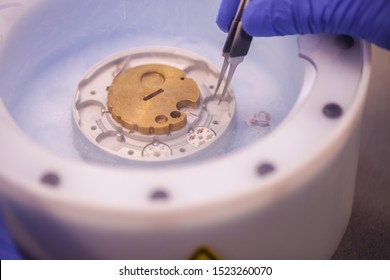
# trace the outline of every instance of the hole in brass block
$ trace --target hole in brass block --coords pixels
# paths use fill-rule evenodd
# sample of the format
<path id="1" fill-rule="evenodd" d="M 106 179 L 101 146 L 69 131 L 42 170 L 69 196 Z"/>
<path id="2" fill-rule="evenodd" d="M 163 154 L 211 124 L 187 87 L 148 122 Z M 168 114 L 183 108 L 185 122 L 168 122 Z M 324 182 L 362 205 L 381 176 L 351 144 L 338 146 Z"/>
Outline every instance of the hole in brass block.
<path id="1" fill-rule="evenodd" d="M 159 124 L 163 124 L 167 122 L 168 120 L 168 118 L 167 117 L 163 115 L 160 115 L 155 118 L 155 122 Z"/>
<path id="2" fill-rule="evenodd" d="M 170 113 L 171 117 L 176 119 L 181 117 L 181 113 L 178 111 L 174 111 Z"/>

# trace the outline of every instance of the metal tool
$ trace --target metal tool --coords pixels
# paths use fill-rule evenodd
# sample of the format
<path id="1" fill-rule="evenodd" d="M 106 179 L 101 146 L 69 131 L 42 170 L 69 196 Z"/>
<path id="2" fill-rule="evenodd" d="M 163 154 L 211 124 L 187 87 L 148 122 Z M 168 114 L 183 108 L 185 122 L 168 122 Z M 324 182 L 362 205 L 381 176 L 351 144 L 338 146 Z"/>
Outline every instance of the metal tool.
<path id="1" fill-rule="evenodd" d="M 219 103 L 219 105 L 225 96 L 234 73 L 237 67 L 244 59 L 244 58 L 248 53 L 253 36 L 248 35 L 242 28 L 241 18 L 244 11 L 250 0 L 241 0 L 236 14 L 229 31 L 223 50 L 222 56 L 224 57 L 224 62 L 220 74 L 216 89 L 214 94 L 214 98 L 216 96 L 221 85 L 222 81 L 229 66 L 230 66 L 228 74 L 221 96 Z"/>

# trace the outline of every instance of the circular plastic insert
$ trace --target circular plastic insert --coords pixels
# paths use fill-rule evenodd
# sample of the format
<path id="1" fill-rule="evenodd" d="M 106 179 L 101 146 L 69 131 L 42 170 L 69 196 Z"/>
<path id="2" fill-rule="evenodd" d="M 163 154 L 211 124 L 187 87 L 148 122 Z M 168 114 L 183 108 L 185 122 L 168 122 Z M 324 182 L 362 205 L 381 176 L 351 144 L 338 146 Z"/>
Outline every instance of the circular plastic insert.
<path id="1" fill-rule="evenodd" d="M 103 150 L 117 156 L 131 160 L 144 161 L 164 161 L 186 157 L 207 149 L 215 142 L 223 136 L 232 120 L 235 107 L 235 100 L 231 91 L 221 100 L 221 95 L 214 95 L 214 89 L 217 82 L 219 73 L 205 60 L 191 53 L 177 49 L 163 48 L 149 48 L 142 50 L 131 50 L 108 59 L 99 64 L 83 77 L 76 92 L 73 104 L 74 117 L 79 128 L 88 140 Z"/>

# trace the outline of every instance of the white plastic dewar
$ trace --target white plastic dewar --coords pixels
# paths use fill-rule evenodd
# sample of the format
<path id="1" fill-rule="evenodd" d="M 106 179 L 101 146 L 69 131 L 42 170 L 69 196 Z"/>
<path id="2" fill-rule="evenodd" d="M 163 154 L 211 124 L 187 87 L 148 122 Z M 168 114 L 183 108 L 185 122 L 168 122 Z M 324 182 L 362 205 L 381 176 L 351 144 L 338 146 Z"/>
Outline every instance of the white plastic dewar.
<path id="1" fill-rule="evenodd" d="M 221 257 L 227 259 L 319 259 L 330 258 L 340 242 L 351 214 L 359 146 L 359 129 L 370 69 L 370 46 L 362 41 L 342 36 L 314 35 L 298 37 L 299 47 L 294 47 L 295 38 L 254 40 L 252 53 L 240 67 L 234 86 L 237 104 L 252 93 L 240 92 L 256 79 L 246 66 L 259 65 L 265 76 L 276 74 L 276 78 L 263 86 L 270 91 L 270 102 L 265 106 L 259 97 L 258 107 L 270 108 L 282 100 L 291 98 L 297 87 L 300 91 L 284 109 L 277 127 L 261 139 L 228 151 L 219 158 L 159 166 L 115 166 L 85 161 L 80 157 L 64 156 L 43 145 L 42 139 L 51 128 L 46 126 L 35 136 L 28 131 L 27 120 L 32 126 L 43 120 L 39 107 L 20 105 L 24 98 L 32 98 L 21 88 L 29 81 L 23 71 L 29 68 L 45 71 L 52 66 L 65 78 L 58 80 L 58 94 L 49 95 L 48 100 L 57 98 L 65 79 L 75 90 L 78 78 L 96 62 L 118 50 L 104 41 L 128 32 L 135 38 L 129 45 L 146 46 L 169 43 L 157 36 L 177 38 L 178 47 L 201 53 L 200 45 L 221 46 L 225 35 L 210 26 L 219 1 L 212 4 L 210 10 L 200 13 L 208 1 L 159 1 L 127 1 L 121 9 L 109 0 L 83 2 L 71 0 L 41 3 L 26 10 L 26 23 L 36 22 L 28 48 L 23 45 L 28 29 L 22 24 L 8 33 L 0 53 L 0 76 L 2 105 L 0 117 L 0 157 L 0 189 L 1 207 L 13 236 L 23 251 L 36 258 L 73 259 L 174 259 L 189 258 L 199 247 L 208 246 Z M 95 52 L 98 60 L 80 60 L 75 69 L 64 64 L 57 68 L 52 65 L 60 61 L 65 49 L 81 55 L 84 49 L 76 43 L 83 41 L 86 45 L 103 46 Z M 155 10 L 163 10 L 160 4 L 168 11 L 171 4 L 178 8 L 178 14 L 161 13 L 161 17 L 149 17 Z M 41 34 L 45 44 L 32 37 L 54 25 L 56 30 Z M 54 116 L 71 124 L 71 105 L 64 116 Z M 48 13 L 54 9 L 64 9 L 64 16 L 55 18 Z M 20 117 L 21 108 L 32 111 L 30 121 Z M 47 88 L 33 89 L 34 79 L 40 79 L 38 74 L 31 79 L 31 91 L 38 94 Z M 195 19 L 205 17 L 197 28 L 192 27 Z M 141 26 L 151 37 L 141 37 Z M 212 51 L 204 57 L 216 60 Z M 11 54 L 15 56 L 12 65 L 8 59 Z M 244 141 L 248 135 L 232 139 Z M 191 34 L 192 40 L 184 40 L 186 34 Z M 69 91 L 69 105 L 74 91 Z M 91 37 L 84 37 L 95 29 Z M 73 24 L 81 26 L 74 31 Z M 238 120 L 244 112 L 238 111 Z M 303 81 L 297 81 L 302 73 Z"/>

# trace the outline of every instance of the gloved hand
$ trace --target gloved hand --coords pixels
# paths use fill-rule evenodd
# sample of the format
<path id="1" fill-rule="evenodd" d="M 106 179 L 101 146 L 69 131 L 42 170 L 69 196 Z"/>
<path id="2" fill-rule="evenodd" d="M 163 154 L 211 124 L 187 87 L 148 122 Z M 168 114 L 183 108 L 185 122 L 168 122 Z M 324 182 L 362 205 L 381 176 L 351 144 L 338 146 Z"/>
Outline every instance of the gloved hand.
<path id="1" fill-rule="evenodd" d="M 0 215 L 0 260 L 14 260 L 23 259 L 23 258 L 16 248 L 16 246 L 11 239 L 8 232 L 5 227 L 4 221 L 3 220 L 1 212 Z"/>
<path id="2" fill-rule="evenodd" d="M 390 49 L 390 0 L 251 0 L 244 12 L 242 19 L 244 31 L 253 36 L 273 36 L 297 34 L 318 33 L 322 33 L 345 34 L 362 38 L 381 47 Z M 223 31 L 227 32 L 234 17 L 240 0 L 222 0 L 217 18 L 217 24 Z"/>

